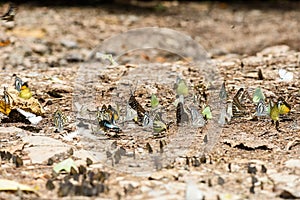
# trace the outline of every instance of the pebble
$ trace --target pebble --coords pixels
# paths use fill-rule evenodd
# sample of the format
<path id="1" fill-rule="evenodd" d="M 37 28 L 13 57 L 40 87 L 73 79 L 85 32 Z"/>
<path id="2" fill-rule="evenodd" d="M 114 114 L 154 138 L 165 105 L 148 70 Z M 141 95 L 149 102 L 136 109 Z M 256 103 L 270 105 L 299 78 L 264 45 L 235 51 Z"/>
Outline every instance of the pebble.
<path id="1" fill-rule="evenodd" d="M 262 51 L 256 54 L 259 56 L 263 56 L 271 54 L 274 55 L 280 55 L 280 54 L 288 52 L 290 49 L 290 47 L 286 45 L 278 45 L 276 46 L 268 47 L 262 50 Z"/>
<path id="2" fill-rule="evenodd" d="M 67 152 L 67 151 L 72 147 L 67 144 L 55 139 L 49 137 L 43 136 L 28 136 L 22 138 L 23 142 L 28 143 L 28 147 L 24 147 L 24 151 L 28 152 L 28 155 L 33 163 L 42 163 L 47 161 L 48 159 L 56 154 Z M 51 149 L 51 151 L 48 150 Z"/>
<path id="3" fill-rule="evenodd" d="M 62 46 L 65 46 L 66 48 L 73 49 L 78 47 L 78 45 L 76 41 L 66 39 L 62 39 L 60 42 Z"/>
<path id="4" fill-rule="evenodd" d="M 204 195 L 202 191 L 198 189 L 196 184 L 192 182 L 188 182 L 190 183 L 187 183 L 186 189 L 186 193 L 185 198 L 187 200 L 202 200 L 204 199 Z"/>
<path id="5" fill-rule="evenodd" d="M 49 50 L 48 46 L 47 46 L 43 44 L 33 44 L 31 47 L 33 52 L 41 54 L 44 54 L 48 52 Z"/>
<path id="6" fill-rule="evenodd" d="M 291 160 L 287 160 L 285 163 L 286 166 L 290 168 L 299 168 L 300 170 L 300 160 L 298 159 L 289 159 Z"/>
<path id="7" fill-rule="evenodd" d="M 76 53 L 72 53 L 67 55 L 66 56 L 65 58 L 67 62 L 80 62 L 84 61 L 83 56 L 80 54 Z"/>

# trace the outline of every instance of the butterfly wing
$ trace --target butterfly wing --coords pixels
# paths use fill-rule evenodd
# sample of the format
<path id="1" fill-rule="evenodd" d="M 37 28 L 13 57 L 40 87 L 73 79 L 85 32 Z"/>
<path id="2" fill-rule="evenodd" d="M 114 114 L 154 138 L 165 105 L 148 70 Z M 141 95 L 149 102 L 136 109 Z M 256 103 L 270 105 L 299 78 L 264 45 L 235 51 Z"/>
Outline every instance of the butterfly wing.
<path id="1" fill-rule="evenodd" d="M 185 111 L 183 105 L 182 101 L 181 103 L 180 101 L 177 106 L 176 113 L 177 125 L 185 123 L 188 123 L 189 119 L 188 115 Z"/>
<path id="2" fill-rule="evenodd" d="M 268 108 L 265 104 L 263 99 L 260 99 L 257 105 L 256 110 L 256 116 L 260 116 L 259 117 L 263 116 L 267 116 L 268 114 Z"/>
<path id="3" fill-rule="evenodd" d="M 260 100 L 263 100 L 264 102 L 265 98 L 265 97 L 260 87 L 258 87 L 257 89 L 256 87 L 253 97 L 253 102 L 256 104 L 258 104 Z"/>
<path id="4" fill-rule="evenodd" d="M 145 128 L 149 127 L 152 127 L 153 125 L 153 121 L 150 117 L 148 113 L 146 112 L 143 119 L 143 125 L 142 123 L 143 127 L 147 127 Z"/>
<path id="5" fill-rule="evenodd" d="M 59 110 L 57 110 L 54 114 L 53 121 L 54 119 L 54 124 L 57 130 L 60 132 L 62 131 L 67 120 L 66 116 Z"/>
<path id="6" fill-rule="evenodd" d="M 138 122 L 142 122 L 146 111 L 144 109 L 139 103 L 136 99 L 134 95 L 131 95 L 129 100 L 128 103 L 131 108 L 135 110 L 136 110 L 138 117 Z"/>
<path id="7" fill-rule="evenodd" d="M 131 109 L 131 105 L 130 107 L 128 103 L 126 106 L 126 116 L 124 121 L 128 121 L 132 120 L 137 119 L 137 111 L 132 108 Z"/>
<path id="8" fill-rule="evenodd" d="M 233 118 L 243 117 L 244 116 L 249 112 L 245 104 L 247 102 L 251 102 L 252 104 L 252 101 L 249 94 L 244 88 L 240 88 L 236 94 L 233 99 L 232 106 L 232 114 Z"/>
<path id="9" fill-rule="evenodd" d="M 151 97 L 151 107 L 152 109 L 156 108 L 159 104 L 159 101 L 156 95 L 154 94 L 152 94 Z"/>
<path id="10" fill-rule="evenodd" d="M 226 101 L 227 97 L 227 94 L 225 84 L 225 80 L 222 85 L 220 90 L 219 97 L 222 101 Z"/>
<path id="11" fill-rule="evenodd" d="M 180 78 L 178 78 L 176 86 L 176 91 L 177 95 L 180 95 L 187 96 L 189 91 L 188 92 L 188 87 L 185 81 L 186 80 L 184 80 Z"/>
<path id="12" fill-rule="evenodd" d="M 205 125 L 205 121 L 203 117 L 196 108 L 192 106 L 190 109 L 191 116 L 191 120 L 192 126 L 199 128 L 197 127 L 203 127 Z"/>
<path id="13" fill-rule="evenodd" d="M 279 110 L 279 114 L 286 114 L 290 112 L 291 108 L 291 107 L 281 96 L 278 100 L 278 101 L 277 105 Z"/>
<path id="14" fill-rule="evenodd" d="M 20 92 L 21 88 L 24 83 L 21 78 L 20 78 L 17 76 L 15 76 L 15 89 Z"/>
<path id="15" fill-rule="evenodd" d="M 153 128 L 154 132 L 159 133 L 163 131 L 167 130 L 167 128 L 168 128 L 166 124 L 163 120 L 162 117 L 162 113 L 160 112 L 158 112 L 154 114 L 153 124 Z"/>
<path id="16" fill-rule="evenodd" d="M 7 21 L 14 21 L 14 19 L 16 12 L 16 7 L 12 4 L 10 4 L 9 7 L 8 11 L 3 15 L 1 17 L 2 20 Z"/>

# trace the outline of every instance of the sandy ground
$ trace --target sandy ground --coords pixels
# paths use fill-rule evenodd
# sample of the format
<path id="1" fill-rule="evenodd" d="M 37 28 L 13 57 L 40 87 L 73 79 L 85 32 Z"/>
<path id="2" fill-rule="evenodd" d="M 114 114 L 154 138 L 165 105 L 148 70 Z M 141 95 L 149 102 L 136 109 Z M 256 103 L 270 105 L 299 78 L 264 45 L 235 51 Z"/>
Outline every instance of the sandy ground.
<path id="1" fill-rule="evenodd" d="M 213 3 L 143 2 L 129 4 L 122 1 L 113 5 L 106 4 L 86 5 L 62 5 L 58 2 L 54 5 L 42 5 L 31 3 L 17 5 L 15 25 L 12 29 L 3 24 L 0 29 L 1 48 L 0 61 L 2 69 L 0 73 L 1 92 L 4 86 L 13 86 L 15 73 L 28 83 L 34 98 L 38 100 L 45 111 L 42 121 L 37 125 L 10 122 L 5 115 L 1 115 L 0 140 L 1 159 L 0 178 L 1 199 L 87 199 L 90 195 L 97 199 L 287 199 L 300 198 L 300 86 L 299 82 L 300 72 L 300 4 L 287 2 L 247 5 L 236 3 Z M 226 80 L 227 102 L 231 102 L 238 89 L 242 87 L 252 96 L 257 87 L 261 87 L 268 101 L 282 97 L 291 105 L 291 112 L 281 117 L 278 132 L 269 117 L 254 117 L 255 107 L 245 103 L 248 113 L 227 123 L 219 129 L 210 121 L 203 128 L 193 128 L 189 125 L 178 127 L 176 121 L 175 93 L 173 86 L 179 74 L 187 81 L 191 92 L 187 99 L 186 108 L 193 100 L 192 94 L 198 94 L 202 100 L 198 108 L 202 108 L 204 102 L 211 105 L 222 81 Z M 138 50 L 121 55 L 117 60 L 120 65 L 110 66 L 108 62 L 90 59 L 91 53 L 108 38 L 130 30 L 144 27 L 160 27 L 172 29 L 189 36 L 204 48 L 211 63 L 206 66 L 195 66 L 190 58 L 183 60 L 180 55 L 160 50 Z M 169 124 L 169 129 L 158 135 L 131 122 L 118 124 L 122 130 L 116 138 L 95 126 L 96 108 L 105 104 L 119 105 L 123 115 L 131 91 L 135 90 L 136 98 L 146 110 L 150 110 L 150 97 L 153 92 L 159 97 L 164 120 Z M 78 167 L 77 172 L 53 175 L 53 165 L 71 157 Z M 60 134 L 55 131 L 53 114 L 59 108 L 69 120 Z M 31 187 L 18 190 L 15 182 L 9 190 L 3 186 L 5 178 Z M 279 76 L 279 68 L 294 74 L 290 82 Z M 83 116 L 83 126 L 88 124 L 90 131 L 77 131 L 78 119 Z M 121 47 L 125 49 L 135 41 L 123 40 Z M 126 155 L 122 154 L 120 162 L 116 163 L 116 157 L 124 150 Z M 23 165 L 17 166 L 16 155 L 22 159 Z M 215 75 L 212 83 L 209 78 L 211 68 Z M 263 80 L 258 79 L 258 70 L 262 70 Z M 190 45 L 182 44 L 181 50 L 189 49 Z M 76 101 L 84 105 L 84 109 L 76 107 Z M 94 161 L 91 165 L 86 163 L 87 157 Z M 208 101 L 203 100 L 204 93 L 208 93 Z M 107 50 L 114 55 L 118 55 L 118 51 Z M 7 158 L 9 151 L 15 158 Z M 108 157 L 108 152 L 112 153 L 113 159 Z M 137 41 L 142 42 L 142 38 L 138 37 Z M 53 191 L 50 183 L 55 184 Z"/>

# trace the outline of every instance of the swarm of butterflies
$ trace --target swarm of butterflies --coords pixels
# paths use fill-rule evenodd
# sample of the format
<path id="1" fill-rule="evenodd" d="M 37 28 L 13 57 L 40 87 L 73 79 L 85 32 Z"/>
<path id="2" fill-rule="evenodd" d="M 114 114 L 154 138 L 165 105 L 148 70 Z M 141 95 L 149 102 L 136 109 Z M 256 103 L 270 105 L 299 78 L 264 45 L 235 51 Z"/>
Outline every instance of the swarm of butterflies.
<path id="1" fill-rule="evenodd" d="M 133 121 L 140 126 L 152 129 L 155 133 L 159 133 L 167 130 L 173 122 L 166 122 L 163 118 L 163 113 L 160 106 L 159 101 L 156 95 L 154 94 L 151 95 L 151 109 L 147 110 L 137 101 L 136 97 L 132 91 L 126 105 L 125 117 L 120 117 L 120 108 L 114 108 L 110 105 L 103 105 L 101 109 L 99 107 L 97 113 L 97 117 L 100 127 L 105 131 L 112 131 L 117 133 L 121 132 L 121 128 L 115 123 L 119 120 L 123 122 L 128 121 Z M 189 90 L 185 79 L 177 78 L 175 86 L 176 97 L 176 101 L 173 103 L 176 107 L 176 123 L 178 126 L 191 124 L 191 126 L 196 127 L 203 127 L 205 124 L 207 119 L 211 119 L 212 118 L 209 106 L 205 107 L 200 115 L 196 104 L 191 104 L 187 110 L 185 107 L 185 97 L 189 95 Z"/>
<path id="2" fill-rule="evenodd" d="M 232 101 L 227 105 L 227 112 L 224 108 L 219 121 L 225 123 L 225 117 L 229 122 L 231 118 L 240 118 L 249 115 L 253 114 L 253 105 L 255 109 L 254 117 L 270 117 L 276 128 L 279 132 L 279 122 L 282 115 L 288 114 L 291 110 L 291 106 L 280 96 L 277 101 L 273 99 L 269 100 L 268 106 L 265 101 L 266 99 L 260 87 L 259 87 L 254 90 L 253 98 L 251 98 L 248 92 L 244 88 L 240 88 L 234 96 Z M 226 101 L 227 99 L 227 93 L 225 87 L 225 81 L 222 85 L 221 90 L 219 95 L 221 100 Z M 223 120 L 221 119 L 223 116 Z M 249 116 L 252 117 L 254 116 Z"/>
<path id="3" fill-rule="evenodd" d="M 265 102 L 265 97 L 260 87 L 257 87 L 254 93 L 253 98 L 251 98 L 247 90 L 240 88 L 234 96 L 232 100 L 227 103 L 227 93 L 224 81 L 220 90 L 219 97 L 224 106 L 221 109 L 219 123 L 224 125 L 227 122 L 231 121 L 231 119 L 244 117 L 248 114 L 253 115 L 250 117 L 270 117 L 275 124 L 276 129 L 279 130 L 279 123 L 281 116 L 290 113 L 291 107 L 281 96 L 275 103 L 271 99 L 267 106 Z M 212 118 L 212 113 L 208 105 L 200 106 L 198 102 L 194 100 L 192 104 L 186 105 L 185 99 L 189 94 L 189 89 L 185 80 L 178 77 L 175 85 L 176 99 L 174 103 L 176 107 L 176 123 L 178 126 L 185 125 L 197 128 L 205 126 L 206 122 Z M 155 94 L 151 94 L 151 110 L 147 111 L 137 100 L 133 92 L 132 91 L 130 97 L 126 105 L 126 116 L 122 121 L 127 121 L 132 120 L 140 126 L 147 128 L 151 128 L 154 132 L 159 133 L 167 130 L 172 122 L 167 123 L 163 120 L 162 113 L 159 108 L 159 100 Z M 117 133 L 121 132 L 121 128 L 117 125 L 117 121 L 121 119 L 119 108 L 115 109 L 110 105 L 103 105 L 101 109 L 98 108 L 97 117 L 100 127 L 107 131 L 112 131 Z M 198 110 L 202 107 L 202 113 Z"/>

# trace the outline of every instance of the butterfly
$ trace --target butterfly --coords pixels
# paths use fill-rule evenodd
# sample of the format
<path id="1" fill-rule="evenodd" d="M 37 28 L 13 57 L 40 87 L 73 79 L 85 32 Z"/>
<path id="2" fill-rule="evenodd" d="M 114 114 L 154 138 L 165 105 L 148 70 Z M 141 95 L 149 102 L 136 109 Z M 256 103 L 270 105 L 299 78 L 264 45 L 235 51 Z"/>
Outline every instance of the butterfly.
<path id="1" fill-rule="evenodd" d="M 263 99 L 260 99 L 256 107 L 256 116 L 262 117 L 260 116 L 266 116 L 268 115 L 268 111 L 269 109 L 267 105 L 265 105 L 265 103 Z"/>
<path id="2" fill-rule="evenodd" d="M 24 83 L 21 78 L 20 78 L 15 74 L 13 74 L 13 77 L 15 77 L 15 83 L 14 81 L 15 88 L 19 93 L 21 90 L 21 88 Z"/>
<path id="3" fill-rule="evenodd" d="M 54 124 L 57 131 L 59 132 L 63 131 L 64 127 L 64 125 L 67 121 L 67 119 L 65 115 L 63 114 L 61 110 L 56 110 L 58 111 L 55 111 L 53 118 Z"/>
<path id="4" fill-rule="evenodd" d="M 188 89 L 188 87 L 184 79 L 182 79 L 178 77 L 177 78 L 175 86 L 176 90 L 176 94 L 179 96 L 180 95 L 187 96 L 189 92 Z"/>
<path id="5" fill-rule="evenodd" d="M 9 8 L 7 12 L 3 15 L 1 17 L 2 20 L 4 21 L 11 22 L 9 21 L 14 21 L 14 19 L 16 12 L 16 8 L 13 4 L 9 4 Z"/>
<path id="6" fill-rule="evenodd" d="M 279 114 L 286 114 L 290 112 L 291 108 L 291 106 L 281 97 L 279 97 L 277 104 L 279 110 Z"/>
<path id="7" fill-rule="evenodd" d="M 11 103 L 11 99 L 13 102 L 13 100 L 12 96 L 8 93 L 7 88 L 8 87 L 4 87 L 4 91 L 3 92 L 4 96 L 4 100 L 7 105 L 11 105 L 12 101 Z"/>
<path id="8" fill-rule="evenodd" d="M 153 128 L 154 132 L 159 133 L 163 131 L 167 130 L 168 126 L 166 124 L 162 119 L 162 113 L 156 113 L 156 115 L 154 117 L 153 124 Z"/>
<path id="9" fill-rule="evenodd" d="M 272 123 L 275 122 L 275 126 L 278 131 L 279 129 L 279 110 L 277 104 L 274 104 L 273 101 L 270 101 L 270 108 L 271 108 L 270 112 L 270 116 L 272 120 Z"/>
<path id="10" fill-rule="evenodd" d="M 270 116 L 273 122 L 275 122 L 276 128 L 279 132 L 279 123 L 280 115 L 289 113 L 291 109 L 291 106 L 281 97 L 279 97 L 279 98 L 276 104 L 275 104 L 271 101 L 270 100 L 270 105 L 271 109 L 270 112 Z"/>
<path id="11" fill-rule="evenodd" d="M 138 118 L 138 122 L 141 123 L 143 121 L 145 113 L 146 113 L 145 109 L 142 107 L 136 99 L 134 95 L 132 93 L 131 95 L 128 102 L 129 106 L 137 112 Z"/>
<path id="12" fill-rule="evenodd" d="M 240 88 L 236 94 L 233 99 L 232 106 L 232 112 L 233 118 L 241 117 L 247 114 L 247 109 L 244 104 L 247 100 L 251 99 L 248 93 L 244 88 Z"/>
<path id="13" fill-rule="evenodd" d="M 159 104 L 159 101 L 156 95 L 154 94 L 152 94 L 151 97 L 151 107 L 152 109 L 156 108 Z"/>
<path id="14" fill-rule="evenodd" d="M 177 125 L 187 123 L 189 122 L 189 118 L 188 115 L 184 109 L 183 103 L 181 102 L 180 101 L 177 105 L 176 112 Z"/>
<path id="15" fill-rule="evenodd" d="M 98 107 L 97 116 L 98 122 L 101 128 L 102 128 L 106 131 L 109 130 L 117 133 L 122 131 L 120 129 L 115 123 L 115 121 L 118 120 L 119 116 L 118 112 L 110 105 L 108 107 L 104 104 L 101 109 L 100 111 Z"/>
<path id="16" fill-rule="evenodd" d="M 153 121 L 150 117 L 148 112 L 146 112 L 143 119 L 143 124 L 142 122 L 143 127 L 152 127 L 153 125 Z"/>
<path id="17" fill-rule="evenodd" d="M 111 123 L 115 124 L 115 123 L 119 118 L 119 111 L 115 109 L 110 105 L 108 105 L 107 111 L 109 114 Z"/>
<path id="18" fill-rule="evenodd" d="M 209 106 L 207 106 L 203 109 L 202 114 L 205 118 L 206 119 L 212 119 L 212 115 L 211 110 Z"/>
<path id="19" fill-rule="evenodd" d="M 137 111 L 132 108 L 131 109 L 131 105 L 130 107 L 128 103 L 127 102 L 126 109 L 126 116 L 124 121 L 128 121 L 132 120 L 137 121 Z"/>
<path id="20" fill-rule="evenodd" d="M 199 128 L 197 127 L 203 127 L 205 125 L 205 121 L 203 117 L 199 112 L 196 107 L 192 106 L 191 106 L 189 110 L 191 115 L 191 122 L 192 126 Z"/>
<path id="21" fill-rule="evenodd" d="M 220 100 L 225 101 L 226 101 L 227 97 L 227 94 L 225 85 L 225 81 L 224 81 L 221 87 L 219 95 Z"/>
<path id="22" fill-rule="evenodd" d="M 26 82 L 24 83 L 23 83 L 20 90 L 19 97 L 23 98 L 24 99 L 30 99 L 32 96 L 32 94 L 28 86 L 28 83 Z"/>
<path id="23" fill-rule="evenodd" d="M 261 100 L 263 100 L 264 102 L 265 98 L 265 97 L 260 87 L 257 87 L 255 90 L 253 97 L 253 99 L 252 99 L 254 104 L 260 103 L 258 102 Z"/>
<path id="24" fill-rule="evenodd" d="M 7 91 L 7 89 L 5 86 L 4 89 L 3 94 L 4 92 L 3 100 L 0 100 L 0 112 L 4 113 L 5 115 L 9 115 L 9 114 L 11 110 L 11 106 L 10 108 L 11 103 L 11 99 L 13 101 L 12 97 L 11 96 Z"/>
<path id="25" fill-rule="evenodd" d="M 293 80 L 293 73 L 291 72 L 286 71 L 288 70 L 283 69 L 279 69 L 278 71 L 280 79 L 283 81 L 284 81 L 288 82 Z"/>
<path id="26" fill-rule="evenodd" d="M 110 120 L 110 116 L 109 115 L 106 111 L 107 111 L 107 108 L 105 104 L 101 107 L 101 110 L 98 106 L 97 111 L 97 117 L 98 121 L 106 120 L 108 121 Z"/>
<path id="27" fill-rule="evenodd" d="M 103 120 L 99 121 L 100 128 L 101 126 L 105 131 L 109 130 L 117 133 L 121 132 L 121 130 L 117 125 L 113 124 L 107 120 Z"/>

